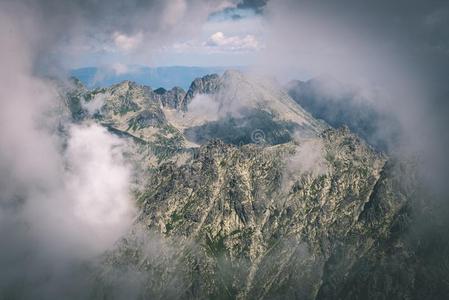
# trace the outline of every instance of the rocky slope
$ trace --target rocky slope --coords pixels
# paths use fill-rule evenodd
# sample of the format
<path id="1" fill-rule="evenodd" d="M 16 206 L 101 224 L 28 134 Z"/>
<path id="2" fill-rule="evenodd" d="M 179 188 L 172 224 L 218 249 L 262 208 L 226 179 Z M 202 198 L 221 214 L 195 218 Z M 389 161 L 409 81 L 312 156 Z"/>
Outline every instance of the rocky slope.
<path id="1" fill-rule="evenodd" d="M 116 267 L 123 267 L 123 259 L 141 273 L 146 273 L 155 268 L 160 269 L 160 278 L 167 282 L 177 282 L 176 295 L 181 298 L 204 299 L 216 298 L 267 299 L 286 297 L 300 299 L 331 298 L 339 293 L 349 277 L 357 277 L 362 270 L 355 267 L 362 259 L 382 254 L 378 244 L 391 238 L 393 229 L 401 219 L 410 192 L 400 189 L 394 174 L 396 166 L 370 149 L 347 131 L 327 130 L 313 142 L 322 143 L 322 148 L 312 150 L 324 152 L 324 169 L 317 172 L 316 168 L 305 171 L 301 165 L 294 166 L 295 157 L 305 145 L 287 144 L 267 147 L 250 145 L 239 148 L 216 141 L 197 149 L 183 165 L 179 166 L 171 162 L 160 164 L 145 190 L 138 198 L 142 210 L 137 223 L 166 241 L 169 251 L 160 254 L 155 262 L 151 252 L 130 251 L 129 245 L 135 245 L 141 237 L 137 233 L 125 239 L 118 250 L 108 255 L 108 262 Z M 153 292 L 164 295 L 174 290 L 157 281 L 148 287 Z M 401 286 L 393 286 L 386 293 L 395 296 L 395 290 Z"/>
<path id="2" fill-rule="evenodd" d="M 408 299 L 416 296 L 421 285 L 415 280 L 424 274 L 415 246 L 403 237 L 409 228 L 411 204 L 418 193 L 413 163 L 393 160 L 373 149 L 346 128 L 334 129 L 316 120 L 273 84 L 262 80 L 253 80 L 235 72 L 227 72 L 222 76 L 208 76 L 194 81 L 182 100 L 180 91 L 156 90 L 126 82 L 104 89 L 88 91 L 79 86 L 69 93 L 68 103 L 75 120 L 91 119 L 104 125 L 124 137 L 129 137 L 137 150 L 131 156 L 142 170 L 145 181 L 135 192 L 139 213 L 132 231 L 118 243 L 116 248 L 105 254 L 101 266 L 95 270 L 95 288 L 92 292 L 92 298 L 120 298 L 124 291 L 132 290 L 133 297 L 145 299 L 361 299 Z M 208 95 L 208 100 L 219 104 L 214 121 L 191 122 L 191 107 L 197 95 Z M 101 105 L 88 106 L 99 99 Z M 188 137 L 193 131 L 198 138 Z"/>

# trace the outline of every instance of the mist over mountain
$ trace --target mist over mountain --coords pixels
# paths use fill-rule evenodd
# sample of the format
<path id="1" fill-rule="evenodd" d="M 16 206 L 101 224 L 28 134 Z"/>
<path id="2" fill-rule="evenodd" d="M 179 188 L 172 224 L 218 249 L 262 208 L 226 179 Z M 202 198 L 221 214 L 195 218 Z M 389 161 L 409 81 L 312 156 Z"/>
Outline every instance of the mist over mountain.
<path id="1" fill-rule="evenodd" d="M 437 218 L 435 203 L 423 201 L 422 197 L 432 197 L 420 182 L 417 164 L 413 157 L 389 157 L 375 150 L 346 127 L 335 129 L 325 122 L 316 120 L 292 99 L 281 86 L 267 78 L 248 75 L 235 71 L 227 71 L 221 76 L 214 74 L 195 79 L 188 91 L 155 89 L 127 81 L 105 88 L 87 89 L 77 80 L 61 89 L 67 111 L 78 124 L 95 122 L 128 144 L 126 156 L 135 173 L 133 195 L 136 200 L 137 216 L 127 232 L 86 271 L 89 275 L 85 291 L 90 298 L 155 297 L 178 297 L 187 299 L 232 298 L 294 298 L 326 299 L 337 295 L 342 298 L 355 297 L 373 298 L 380 293 L 389 298 L 420 297 L 425 295 L 438 298 L 445 293 L 447 245 L 441 231 L 433 231 L 434 236 L 423 242 L 415 226 L 424 218 Z M 442 251 L 435 254 L 434 247 Z"/>
<path id="2" fill-rule="evenodd" d="M 61 187 L 45 187 L 50 206 L 55 206 L 60 193 L 74 198 L 57 213 L 71 214 L 70 206 L 75 208 L 73 219 L 63 228 L 57 218 L 47 218 L 42 224 L 38 216 L 46 210 L 21 215 L 39 203 L 26 196 L 23 209 L 12 202 L 12 209 L 21 212 L 4 220 L 7 229 L 16 223 L 31 224 L 41 230 L 58 226 L 61 234 L 70 233 L 68 241 L 58 240 L 73 247 L 88 246 L 92 249 L 82 255 L 69 255 L 53 245 L 50 250 L 38 249 L 36 255 L 28 255 L 27 230 L 18 226 L 17 231 L 25 242 L 7 239 L 11 249 L 6 253 L 11 260 L 24 259 L 25 265 L 6 264 L 9 269 L 18 271 L 14 277 L 5 275 L 1 293 L 7 298 L 29 298 L 32 294 L 44 298 L 60 295 L 65 288 L 70 291 L 69 298 L 112 299 L 166 298 L 203 299 L 222 297 L 226 299 L 279 298 L 307 299 L 350 298 L 374 298 L 380 294 L 388 298 L 439 298 L 447 292 L 447 240 L 441 224 L 438 202 L 424 200 L 434 197 L 422 181 L 418 163 L 414 157 L 382 154 L 344 126 L 336 129 L 325 121 L 316 119 L 287 94 L 287 90 L 272 79 L 228 69 L 222 75 L 210 74 L 193 80 L 187 91 L 180 88 L 156 89 L 127 80 L 107 87 L 88 89 L 77 78 L 49 83 L 57 92 L 56 102 L 49 108 L 57 123 L 38 131 L 65 146 L 53 149 L 68 168 L 60 170 L 63 182 Z M 84 226 L 105 238 L 103 242 L 83 238 L 73 241 L 73 235 L 84 235 Z M 32 275 L 23 282 L 20 275 L 26 265 L 33 265 Z M 425 218 L 432 231 L 432 237 L 420 224 Z M 358 130 L 357 124 L 343 118 L 340 122 Z M 59 261 L 47 256 L 47 251 L 61 254 Z M 47 268 L 39 265 L 48 259 L 52 262 Z M 44 244 L 57 242 L 45 237 Z M 26 252 L 13 252 L 18 247 Z M 12 195 L 22 196 L 11 189 Z"/>
<path id="3" fill-rule="evenodd" d="M 394 114 L 386 108 L 382 107 L 366 98 L 358 91 L 337 81 L 337 80 L 327 77 L 318 77 L 305 82 L 296 80 L 289 82 L 286 86 L 288 93 L 296 102 L 307 110 L 315 117 L 323 120 L 334 127 L 348 126 L 353 131 L 363 138 L 379 151 L 392 151 L 398 145 L 402 130 L 400 122 Z"/>

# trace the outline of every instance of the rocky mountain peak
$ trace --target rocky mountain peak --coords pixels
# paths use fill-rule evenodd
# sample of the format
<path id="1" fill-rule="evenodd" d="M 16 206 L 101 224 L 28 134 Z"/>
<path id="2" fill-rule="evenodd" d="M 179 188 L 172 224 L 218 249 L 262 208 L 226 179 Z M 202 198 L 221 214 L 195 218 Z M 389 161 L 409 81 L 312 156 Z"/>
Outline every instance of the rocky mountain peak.
<path id="1" fill-rule="evenodd" d="M 161 105 L 166 108 L 179 110 L 181 107 L 182 102 L 186 94 L 186 93 L 182 88 L 178 87 L 173 87 L 172 89 L 168 90 L 167 90 L 163 88 L 159 88 L 153 91 L 154 93 L 154 98 L 158 101 L 160 101 Z"/>
<path id="2" fill-rule="evenodd" d="M 166 93 L 167 91 L 167 90 L 161 87 L 159 88 L 155 90 L 154 89 L 154 93 L 159 94 L 157 95 L 162 95 Z"/>
<path id="3" fill-rule="evenodd" d="M 241 81 L 245 79 L 245 77 L 244 73 L 238 70 L 232 69 L 227 69 L 223 74 L 221 78 L 226 81 L 227 80 L 239 80 Z"/>
<path id="4" fill-rule="evenodd" d="M 210 94 L 214 93 L 218 90 L 220 83 L 220 76 L 217 74 L 211 74 L 200 78 L 196 78 L 191 84 L 183 100 L 182 99 L 181 109 L 186 110 L 188 105 L 194 97 L 198 94 Z"/>
<path id="5" fill-rule="evenodd" d="M 201 144 L 213 138 L 218 138 L 233 144 L 245 144 L 254 142 L 254 133 L 263 132 L 263 143 L 274 144 L 282 143 L 292 140 L 294 135 L 313 136 L 318 134 L 328 126 L 324 123 L 315 119 L 301 107 L 275 82 L 268 78 L 245 74 L 239 71 L 230 70 L 225 72 L 222 76 L 213 75 L 197 79 L 192 85 L 184 100 L 186 107 L 186 116 L 195 127 L 190 126 L 186 131 L 186 136 L 195 142 Z M 202 118 L 202 122 L 197 120 Z"/>
<path id="6" fill-rule="evenodd" d="M 112 90 L 122 91 L 126 90 L 135 89 L 139 87 L 140 86 L 136 83 L 132 81 L 128 80 L 125 80 L 121 82 L 113 85 L 111 87 Z"/>

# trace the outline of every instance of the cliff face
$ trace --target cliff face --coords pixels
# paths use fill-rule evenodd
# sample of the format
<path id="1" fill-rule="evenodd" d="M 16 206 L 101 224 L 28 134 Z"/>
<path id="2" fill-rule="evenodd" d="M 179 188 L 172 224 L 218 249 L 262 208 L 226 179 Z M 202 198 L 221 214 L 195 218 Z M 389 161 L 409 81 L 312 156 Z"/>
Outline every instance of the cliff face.
<path id="1" fill-rule="evenodd" d="M 162 88 L 160 88 L 154 91 L 154 94 L 156 98 L 160 101 L 163 107 L 165 107 L 173 109 L 179 109 L 186 94 L 186 93 L 182 88 L 178 87 L 175 87 L 170 90 L 166 90 Z"/>
<path id="2" fill-rule="evenodd" d="M 207 75 L 201 78 L 195 79 L 191 84 L 182 102 L 181 109 L 186 110 L 188 105 L 196 95 L 201 94 L 210 94 L 215 92 L 218 90 L 220 83 L 220 77 L 216 74 L 210 74 L 212 75 Z"/>
<path id="3" fill-rule="evenodd" d="M 268 147 L 249 145 L 239 148 L 214 141 L 194 151 L 184 164 L 164 163 L 158 167 L 145 190 L 139 197 L 141 212 L 137 223 L 166 241 L 170 250 L 159 255 L 164 259 L 154 259 L 153 255 L 143 252 L 132 252 L 133 266 L 143 274 L 156 267 L 161 270 L 160 278 L 167 282 L 177 281 L 176 294 L 183 298 L 218 298 L 267 299 L 287 297 L 300 299 L 331 298 L 338 294 L 347 295 L 344 287 L 347 282 L 363 274 L 363 268 L 358 267 L 365 259 L 384 255 L 379 245 L 392 237 L 392 231 L 406 206 L 408 194 L 397 186 L 395 175 L 396 166 L 372 150 L 347 131 L 330 129 L 309 143 L 319 143 L 324 157 L 322 170 L 317 166 L 304 172 L 304 167 L 292 165 L 295 158 L 305 145 L 292 143 Z M 121 266 L 124 259 L 129 260 L 129 245 L 134 245 L 141 237 L 136 233 L 123 241 L 118 250 L 107 257 L 112 265 Z M 157 280 L 149 289 L 164 294 L 174 291 Z M 353 285 L 355 295 L 363 294 L 363 289 Z M 398 286 L 393 285 L 388 293 L 393 293 Z"/>
<path id="4" fill-rule="evenodd" d="M 102 94 L 104 98 L 99 110 L 85 116 L 109 127 L 112 131 L 132 138 L 137 153 L 131 157 L 143 169 L 144 183 L 135 194 L 140 213 L 131 232 L 118 243 L 116 248 L 105 254 L 96 278 L 95 297 L 115 298 L 124 289 L 131 288 L 139 298 L 223 299 L 308 299 L 413 298 L 417 288 L 416 280 L 420 266 L 416 252 L 404 236 L 409 226 L 411 199 L 418 193 L 413 163 L 393 160 L 374 150 L 346 128 L 334 129 L 314 119 L 284 93 L 251 81 L 240 75 L 226 73 L 222 77 L 214 76 L 195 80 L 179 108 L 176 123 L 166 115 L 165 103 L 180 103 L 178 96 L 164 100 L 154 94 L 167 96 L 167 91 L 152 91 L 148 88 L 126 83 L 102 90 L 78 93 Z M 244 132 L 242 139 L 227 140 L 212 130 L 194 145 L 188 134 L 192 129 L 184 119 L 189 112 L 189 101 L 197 94 L 207 94 L 225 106 L 223 92 L 238 89 L 237 97 L 246 94 L 244 107 L 238 110 L 239 116 L 220 116 L 216 122 L 226 121 L 235 132 Z M 247 118 L 248 109 L 267 113 L 263 129 L 257 128 L 261 123 L 238 121 Z M 288 138 L 280 140 L 271 139 L 282 130 Z M 280 126 L 291 121 L 293 130 Z M 205 121 L 199 126 L 211 126 L 211 122 Z"/>

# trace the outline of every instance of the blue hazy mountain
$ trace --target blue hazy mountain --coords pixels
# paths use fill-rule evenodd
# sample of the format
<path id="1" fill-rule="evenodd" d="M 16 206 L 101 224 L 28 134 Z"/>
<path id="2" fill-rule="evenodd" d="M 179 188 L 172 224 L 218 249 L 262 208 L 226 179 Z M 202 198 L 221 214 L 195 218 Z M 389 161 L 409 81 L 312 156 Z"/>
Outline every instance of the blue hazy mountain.
<path id="1" fill-rule="evenodd" d="M 179 66 L 158 67 L 134 66 L 127 66 L 125 70 L 118 72 L 110 68 L 105 68 L 89 67 L 74 69 L 70 71 L 70 75 L 79 79 L 85 85 L 90 88 L 105 87 L 127 80 L 133 81 L 139 84 L 148 85 L 155 89 L 161 87 L 168 89 L 177 86 L 188 89 L 192 81 L 196 78 L 201 77 L 207 74 L 216 73 L 220 75 L 230 67 L 201 67 Z M 233 67 L 233 69 L 243 69 L 243 67 Z"/>

